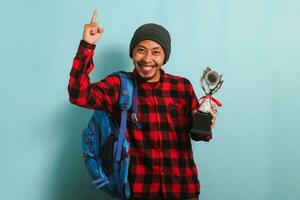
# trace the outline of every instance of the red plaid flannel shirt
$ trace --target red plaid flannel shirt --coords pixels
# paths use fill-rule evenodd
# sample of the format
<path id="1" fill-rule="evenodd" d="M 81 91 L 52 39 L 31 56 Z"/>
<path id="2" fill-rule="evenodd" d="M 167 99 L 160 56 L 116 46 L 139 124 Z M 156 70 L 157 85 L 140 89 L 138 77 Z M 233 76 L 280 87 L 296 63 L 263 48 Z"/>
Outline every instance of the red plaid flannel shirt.
<path id="1" fill-rule="evenodd" d="M 196 197 L 199 195 L 200 185 L 196 166 L 194 162 L 189 131 L 191 127 L 192 117 L 191 110 L 198 108 L 199 104 L 191 84 L 187 79 L 167 74 L 162 70 L 160 82 L 154 84 L 150 84 L 139 80 L 137 72 L 133 70 L 133 76 L 136 77 L 138 90 L 138 118 L 143 128 L 138 130 L 129 117 L 126 136 L 130 143 L 130 148 L 129 153 L 130 157 L 129 180 L 132 199 L 157 199 L 168 198 L 175 199 Z M 105 109 L 120 120 L 119 96 L 120 80 L 117 75 L 110 75 L 101 81 L 96 83 L 90 83 L 89 74 L 92 70 L 94 66 L 93 61 L 93 56 L 95 45 L 91 45 L 81 40 L 70 74 L 70 78 L 68 88 L 70 102 L 79 106 L 94 109 Z"/>

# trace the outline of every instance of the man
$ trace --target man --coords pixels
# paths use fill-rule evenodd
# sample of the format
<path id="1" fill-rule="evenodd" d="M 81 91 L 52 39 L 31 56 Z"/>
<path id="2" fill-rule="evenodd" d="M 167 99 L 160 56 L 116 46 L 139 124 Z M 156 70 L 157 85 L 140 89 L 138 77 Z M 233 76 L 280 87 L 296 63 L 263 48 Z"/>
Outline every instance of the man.
<path id="1" fill-rule="evenodd" d="M 130 50 L 129 54 L 133 61 L 134 69 L 131 74 L 137 80 L 138 98 L 138 119 L 143 129 L 138 129 L 132 121 L 128 121 L 127 133 L 126 137 L 130 144 L 130 165 L 128 177 L 131 191 L 131 199 L 198 199 L 200 188 L 197 169 L 194 161 L 189 132 L 193 118 L 191 114 L 198 109 L 199 104 L 191 84 L 187 79 L 165 73 L 162 66 L 168 61 L 171 49 L 171 39 L 168 31 L 163 27 L 157 24 L 145 24 L 138 28 L 135 32 L 130 43 Z M 110 75 L 96 83 L 90 83 L 89 74 L 93 68 L 93 55 L 96 43 L 103 34 L 103 28 L 98 25 L 96 19 L 95 10 L 90 24 L 85 25 L 83 35 L 71 70 L 68 89 L 71 103 L 84 107 L 94 109 L 104 109 L 112 114 L 116 119 L 120 120 L 119 95 L 120 81 L 117 75 Z"/>

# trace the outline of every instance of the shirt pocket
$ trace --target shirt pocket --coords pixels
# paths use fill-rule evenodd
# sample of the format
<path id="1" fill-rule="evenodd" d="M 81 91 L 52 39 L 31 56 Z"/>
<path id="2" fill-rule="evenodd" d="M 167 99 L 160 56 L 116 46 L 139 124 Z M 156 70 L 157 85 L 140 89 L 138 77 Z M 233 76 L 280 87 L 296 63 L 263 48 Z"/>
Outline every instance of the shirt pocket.
<path id="1" fill-rule="evenodd" d="M 180 104 L 170 104 L 167 106 L 168 118 L 169 124 L 170 124 L 173 129 L 174 127 L 174 131 L 179 132 L 186 131 L 187 126 L 188 114 L 188 109 L 187 107 Z"/>

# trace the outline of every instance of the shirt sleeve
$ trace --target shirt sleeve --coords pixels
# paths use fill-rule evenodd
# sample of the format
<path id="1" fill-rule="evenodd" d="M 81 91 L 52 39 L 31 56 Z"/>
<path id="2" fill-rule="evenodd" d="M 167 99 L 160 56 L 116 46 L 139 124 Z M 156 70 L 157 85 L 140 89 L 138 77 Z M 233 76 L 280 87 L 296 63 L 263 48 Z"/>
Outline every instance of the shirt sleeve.
<path id="1" fill-rule="evenodd" d="M 90 83 L 89 73 L 94 69 L 93 57 L 95 48 L 95 45 L 90 44 L 82 40 L 79 45 L 78 50 L 74 59 L 73 62 L 68 85 L 69 101 L 73 104 L 83 107 L 93 109 L 103 109 L 112 112 L 114 107 L 118 102 L 119 96 L 120 80 L 117 75 L 109 75 L 104 79 L 98 82 L 94 83 Z"/>
<path id="2" fill-rule="evenodd" d="M 198 110 L 200 105 L 199 106 L 199 102 L 192 85 L 188 80 L 188 91 L 190 95 L 190 107 L 191 105 L 190 110 L 191 108 L 187 122 L 187 124 L 189 131 L 190 131 L 193 125 L 193 115 L 194 111 Z"/>
<path id="3" fill-rule="evenodd" d="M 190 102 L 191 108 L 192 111 L 198 109 L 199 107 L 199 102 L 194 90 L 192 84 L 191 85 L 190 81 L 188 81 L 189 85 L 188 83 L 188 89 L 191 96 Z"/>

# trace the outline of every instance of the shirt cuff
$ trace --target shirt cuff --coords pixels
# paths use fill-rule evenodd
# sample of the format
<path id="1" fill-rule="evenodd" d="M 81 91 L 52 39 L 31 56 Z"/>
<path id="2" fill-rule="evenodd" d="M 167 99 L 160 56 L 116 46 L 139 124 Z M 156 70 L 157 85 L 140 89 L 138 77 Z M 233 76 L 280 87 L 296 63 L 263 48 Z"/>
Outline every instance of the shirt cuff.
<path id="1" fill-rule="evenodd" d="M 87 49 L 94 50 L 96 46 L 95 44 L 91 44 L 83 40 L 82 41 L 81 39 L 80 44 L 79 46 Z"/>

